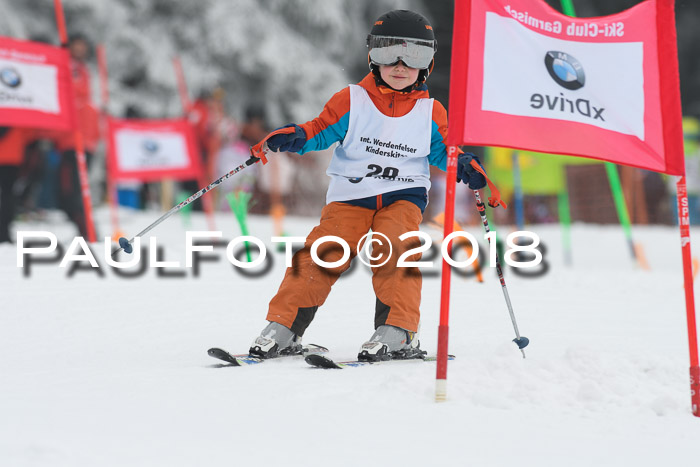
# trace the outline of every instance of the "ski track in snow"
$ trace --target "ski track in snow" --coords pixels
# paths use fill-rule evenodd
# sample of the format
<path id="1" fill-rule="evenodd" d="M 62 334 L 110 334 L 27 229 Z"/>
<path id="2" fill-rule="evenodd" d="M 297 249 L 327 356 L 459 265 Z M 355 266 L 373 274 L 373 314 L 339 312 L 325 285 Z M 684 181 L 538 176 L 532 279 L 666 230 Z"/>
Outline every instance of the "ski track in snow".
<path id="1" fill-rule="evenodd" d="M 622 230 L 614 226 L 575 225 L 572 232 L 574 268 L 563 265 L 559 228 L 553 225 L 528 227 L 543 238 L 551 270 L 544 277 L 526 280 L 506 270 L 506 280 L 520 330 L 531 342 L 525 360 L 512 342 L 514 334 L 495 271 L 484 271 L 485 283 L 453 275 L 449 351 L 458 356 L 448 367 L 448 403 L 434 403 L 435 363 L 406 362 L 340 371 L 313 369 L 297 358 L 241 368 L 223 367 L 205 352 L 214 345 L 241 354 L 263 327 L 267 303 L 277 289 L 284 270 L 281 253 L 269 251 L 275 262 L 271 272 L 253 280 L 237 273 L 218 249 L 218 262 L 203 262 L 200 278 L 159 278 L 152 269 L 137 279 L 122 279 L 104 267 L 104 277 L 82 269 L 71 278 L 56 263 L 34 265 L 28 279 L 16 265 L 16 246 L 0 245 L 0 279 L 2 286 L 0 328 L 0 464 L 10 466 L 221 466 L 258 464 L 353 466 L 368 462 L 379 465 L 448 462 L 477 466 L 626 466 L 691 465 L 700 439 L 700 421 L 690 414 L 687 340 L 678 229 L 674 227 L 635 227 L 634 237 L 644 247 L 652 271 L 644 271 L 632 264 Z M 303 340 L 330 347 L 330 358 L 351 359 L 373 330 L 374 299 L 369 270 L 360 266 L 339 280 Z M 430 276 L 423 283 L 422 347 L 432 353 L 436 350 L 440 279 Z M 184 261 L 185 226 L 175 217 L 153 230 L 169 261 Z M 122 229 L 132 235 L 155 220 L 161 213 L 121 210 Z M 67 248 L 73 230 L 64 222 L 18 223 L 19 230 L 51 230 Z M 271 247 L 272 222 L 263 216 L 250 218 L 250 231 Z M 306 236 L 317 219 L 287 218 L 285 228 L 292 235 Z M 240 234 L 232 216 L 220 213 L 215 221 L 227 240 Z M 100 232 L 109 231 L 108 212 L 102 209 L 96 212 Z M 190 230 L 206 230 L 206 220 L 195 212 Z M 485 243 L 478 227 L 467 229 Z M 103 265 L 102 245 L 93 249 Z M 441 233 L 425 228 L 438 239 Z"/>

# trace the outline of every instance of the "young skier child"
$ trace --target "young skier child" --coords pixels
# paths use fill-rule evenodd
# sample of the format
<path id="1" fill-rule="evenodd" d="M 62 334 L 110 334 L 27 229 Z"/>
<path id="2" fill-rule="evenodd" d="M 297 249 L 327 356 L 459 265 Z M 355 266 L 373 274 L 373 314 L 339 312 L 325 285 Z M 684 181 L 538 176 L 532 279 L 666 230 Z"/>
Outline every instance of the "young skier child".
<path id="1" fill-rule="evenodd" d="M 431 25 L 422 15 L 407 10 L 394 10 L 380 16 L 374 24 L 367 39 L 370 73 L 356 85 L 350 85 L 334 95 L 317 118 L 301 125 L 292 124 L 294 133 L 273 135 L 266 141 L 269 150 L 302 153 L 325 149 L 338 142 L 327 172 L 331 179 L 320 223 L 307 237 L 304 247 L 294 255 L 292 267 L 288 268 L 279 290 L 270 303 L 267 318 L 269 322 L 249 350 L 251 356 L 266 358 L 301 352 L 301 337 L 341 273 L 350 267 L 350 259 L 340 268 L 329 269 L 319 266 L 312 260 L 310 249 L 315 240 L 328 235 L 340 237 L 349 244 L 352 258 L 362 237 L 370 231 L 383 234 L 390 240 L 393 251 L 386 264 L 372 268 L 376 300 L 374 326 L 376 331 L 361 348 L 358 359 L 371 361 L 410 357 L 420 352 L 417 334 L 419 323 L 422 278 L 418 268 L 396 267 L 401 254 L 421 244 L 416 236 L 402 242 L 398 239 L 404 233 L 419 230 L 430 184 L 429 164 L 446 171 L 447 114 L 443 106 L 429 96 L 425 82 L 433 67 L 437 45 Z M 485 186 L 485 178 L 470 165 L 473 154 L 460 154 L 458 161 L 458 179 L 476 190 Z M 327 263 L 342 259 L 342 252 L 330 241 L 319 248 L 317 255 Z M 389 245 L 375 243 L 371 256 L 385 260 L 389 253 Z M 418 261 L 421 255 L 412 255 L 407 261 Z"/>

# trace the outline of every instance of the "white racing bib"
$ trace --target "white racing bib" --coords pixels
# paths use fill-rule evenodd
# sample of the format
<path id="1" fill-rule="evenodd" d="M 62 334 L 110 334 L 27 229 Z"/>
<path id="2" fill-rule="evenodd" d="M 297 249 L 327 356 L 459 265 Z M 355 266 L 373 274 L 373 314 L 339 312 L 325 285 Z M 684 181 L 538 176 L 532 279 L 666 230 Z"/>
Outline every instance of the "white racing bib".
<path id="1" fill-rule="evenodd" d="M 383 114 L 376 108 L 365 89 L 357 85 L 350 85 L 350 113 L 348 131 L 343 142 L 335 148 L 333 156 L 326 173 L 331 179 L 327 195 L 327 203 L 364 198 L 403 189 L 418 187 L 430 188 L 428 156 L 430 152 L 433 99 L 418 99 L 412 110 L 403 117 L 390 117 Z"/>

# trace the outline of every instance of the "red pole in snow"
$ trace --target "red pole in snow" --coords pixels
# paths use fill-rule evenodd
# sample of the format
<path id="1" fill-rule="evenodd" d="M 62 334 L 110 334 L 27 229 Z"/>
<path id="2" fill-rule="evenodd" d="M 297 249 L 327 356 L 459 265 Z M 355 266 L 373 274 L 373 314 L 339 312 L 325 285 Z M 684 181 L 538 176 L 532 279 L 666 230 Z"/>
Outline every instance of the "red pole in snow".
<path id="1" fill-rule="evenodd" d="M 188 116 L 192 108 L 192 105 L 190 101 L 185 78 L 181 62 L 178 56 L 172 59 L 175 70 L 178 87 L 185 116 Z M 201 201 L 206 214 L 210 230 L 215 231 L 214 212 L 214 207 L 212 203 L 212 198 L 208 197 L 203 197 Z M 207 181 L 206 164 L 202 163 L 201 165 L 201 171 L 197 178 L 198 182 L 200 186 L 205 186 Z M 199 154 L 200 161 L 203 162 L 202 159 L 201 154 Z"/>
<path id="2" fill-rule="evenodd" d="M 113 172 L 113 167 L 111 167 L 110 146 L 107 140 L 108 123 L 109 115 L 107 110 L 109 101 L 108 74 L 105 49 L 102 44 L 97 47 L 97 53 L 101 92 L 101 101 L 102 107 L 101 118 L 102 122 L 101 129 L 101 133 L 106 141 L 105 148 L 107 165 L 106 178 L 108 204 L 110 208 L 110 218 L 112 226 L 112 238 L 116 240 L 124 236 L 119 227 L 116 186 L 112 176 Z"/>
<path id="3" fill-rule="evenodd" d="M 191 104 L 188 93 L 182 65 L 179 57 L 173 58 L 173 63 L 175 70 L 178 88 L 184 113 L 187 115 L 191 109 Z"/>
<path id="4" fill-rule="evenodd" d="M 437 367 L 436 380 L 436 401 L 446 401 L 449 322 L 450 291 L 451 281 L 451 267 L 443 258 L 441 294 L 440 317 L 438 331 Z M 445 207 L 444 229 L 443 238 L 445 238 L 454 231 L 455 192 L 458 152 L 456 146 L 449 146 L 448 150 Z M 447 246 L 447 251 L 451 251 L 451 244 Z"/>
<path id="5" fill-rule="evenodd" d="M 102 114 L 106 116 L 107 114 L 107 108 L 109 100 L 108 77 L 108 73 L 107 69 L 106 60 L 105 49 L 103 44 L 99 44 L 97 48 L 97 53 L 98 65 L 101 89 L 101 94 Z"/>
<path id="6" fill-rule="evenodd" d="M 54 0 L 55 16 L 56 16 L 57 26 L 59 37 L 60 42 L 63 47 L 67 47 L 68 43 L 66 28 L 64 12 L 62 6 L 61 0 Z"/>
<path id="7" fill-rule="evenodd" d="M 76 120 L 74 134 L 76 158 L 78 167 L 78 172 L 83 203 L 86 227 L 89 242 L 95 242 L 96 238 L 93 220 L 92 209 L 92 205 L 87 171 L 87 167 L 84 150 L 83 136 L 77 122 L 77 113 L 75 105 L 75 98 L 72 96 L 70 100 L 73 106 L 73 113 Z M 54 0 L 55 13 L 60 42 L 64 48 L 68 46 L 68 38 L 66 30 L 65 18 L 62 6 L 61 0 Z M 73 87 L 71 86 L 69 91 L 73 94 Z"/>
<path id="8" fill-rule="evenodd" d="M 700 417 L 700 369 L 698 357 L 698 344 L 695 311 L 694 290 L 692 264 L 689 213 L 686 180 L 684 174 L 677 183 L 677 193 L 678 211 L 681 240 L 682 255 L 688 334 L 689 343 L 691 396 L 692 412 L 695 416 Z"/>

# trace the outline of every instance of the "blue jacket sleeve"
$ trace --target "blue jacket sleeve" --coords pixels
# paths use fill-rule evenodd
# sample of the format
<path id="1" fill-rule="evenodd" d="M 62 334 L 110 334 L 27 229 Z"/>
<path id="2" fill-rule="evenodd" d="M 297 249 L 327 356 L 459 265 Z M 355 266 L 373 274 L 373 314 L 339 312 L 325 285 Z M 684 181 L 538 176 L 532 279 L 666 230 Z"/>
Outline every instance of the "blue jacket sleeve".
<path id="1" fill-rule="evenodd" d="M 447 167 L 447 147 L 446 143 L 448 128 L 447 112 L 444 107 L 439 101 L 435 100 L 433 106 L 432 118 L 431 139 L 430 153 L 428 157 L 429 164 L 445 171 Z"/>
<path id="2" fill-rule="evenodd" d="M 446 172 L 447 156 L 447 149 L 442 135 L 439 130 L 438 124 L 433 120 L 432 128 L 430 154 L 428 156 L 429 164 L 438 168 Z"/>
<path id="3" fill-rule="evenodd" d="M 320 115 L 316 118 L 306 123 L 300 125 L 305 131 L 308 139 L 299 153 L 302 154 L 306 152 L 327 149 L 335 143 L 344 140 L 348 130 L 350 110 L 350 89 L 347 87 L 334 95 L 326 104 Z"/>

